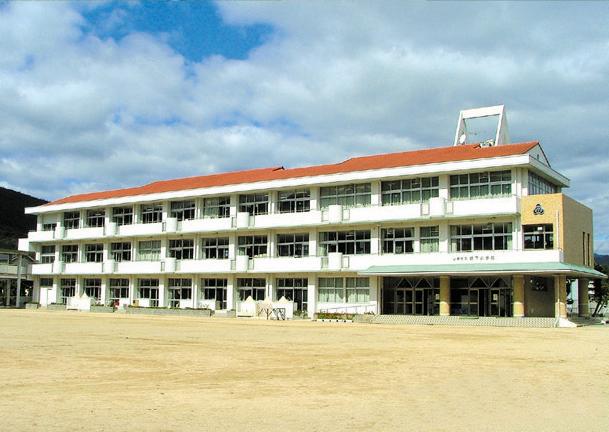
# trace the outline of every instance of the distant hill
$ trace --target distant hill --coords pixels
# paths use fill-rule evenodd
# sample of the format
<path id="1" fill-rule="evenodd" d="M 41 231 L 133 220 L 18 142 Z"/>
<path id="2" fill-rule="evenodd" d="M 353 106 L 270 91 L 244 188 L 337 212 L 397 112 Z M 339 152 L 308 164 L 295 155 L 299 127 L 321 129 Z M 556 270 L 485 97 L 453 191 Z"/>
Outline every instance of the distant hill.
<path id="1" fill-rule="evenodd" d="M 45 204 L 47 201 L 40 199 L 12 190 L 0 187 L 0 248 L 11 249 L 16 249 L 19 238 L 27 237 L 28 231 L 36 229 L 36 215 L 24 215 L 24 208 Z"/>
<path id="2" fill-rule="evenodd" d="M 605 267 L 609 267 L 609 255 L 603 255 L 595 254 L 594 256 L 596 263 L 597 263 L 604 266 Z"/>

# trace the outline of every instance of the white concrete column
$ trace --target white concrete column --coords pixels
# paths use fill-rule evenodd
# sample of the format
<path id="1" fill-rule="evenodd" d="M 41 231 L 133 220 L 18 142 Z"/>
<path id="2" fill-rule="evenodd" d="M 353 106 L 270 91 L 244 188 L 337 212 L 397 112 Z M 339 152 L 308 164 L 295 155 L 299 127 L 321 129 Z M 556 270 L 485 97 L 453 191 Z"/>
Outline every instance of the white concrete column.
<path id="1" fill-rule="evenodd" d="M 269 205 L 268 203 L 269 214 L 273 214 L 278 213 L 277 204 L 277 192 L 275 191 L 270 191 L 269 190 L 268 195 Z"/>
<path id="2" fill-rule="evenodd" d="M 276 245 L 276 239 L 277 233 L 272 230 L 267 233 L 267 243 L 268 257 L 273 258 L 277 256 Z"/>
<path id="3" fill-rule="evenodd" d="M 167 285 L 167 281 L 165 276 L 159 276 L 159 307 L 163 307 L 167 306 L 167 291 L 166 289 Z"/>
<path id="4" fill-rule="evenodd" d="M 319 210 L 320 206 L 319 205 L 319 187 L 311 187 L 310 190 L 310 211 Z"/>
<path id="5" fill-rule="evenodd" d="M 226 301 L 227 305 L 227 310 L 232 310 L 236 309 L 236 303 L 235 298 L 236 300 L 235 291 L 236 283 L 234 275 L 231 275 L 227 276 L 227 297 Z"/>
<path id="6" fill-rule="evenodd" d="M 318 254 L 318 234 L 316 229 L 310 229 L 309 234 L 309 256 L 317 256 Z"/>
<path id="7" fill-rule="evenodd" d="M 139 244 L 138 246 L 139 239 L 135 238 L 131 239 L 131 260 L 133 261 L 137 261 L 137 259 Z"/>
<path id="8" fill-rule="evenodd" d="M 520 218 L 518 217 L 512 219 L 512 250 L 524 250 L 522 226 Z"/>
<path id="9" fill-rule="evenodd" d="M 230 216 L 232 217 L 236 217 L 238 212 L 239 200 L 239 198 L 237 194 L 233 194 L 231 195 L 230 196 Z"/>
<path id="10" fill-rule="evenodd" d="M 308 300 L 308 316 L 313 319 L 317 309 L 317 288 L 316 290 L 317 283 L 317 279 L 316 274 L 309 274 L 308 277 L 307 302 Z"/>
<path id="11" fill-rule="evenodd" d="M 105 227 L 108 227 L 110 222 L 112 221 L 112 207 L 106 207 L 105 210 L 104 223 Z"/>
<path id="12" fill-rule="evenodd" d="M 234 260 L 237 254 L 237 241 L 236 237 L 238 237 L 234 234 L 231 234 L 227 237 L 229 237 L 229 258 L 230 260 Z"/>
<path id="13" fill-rule="evenodd" d="M 450 251 L 450 231 L 449 224 L 446 222 L 442 223 L 439 223 L 439 252 L 444 252 L 446 253 Z"/>
<path id="14" fill-rule="evenodd" d="M 192 299 L 192 303 L 191 307 L 194 309 L 198 308 L 199 292 L 200 282 L 200 278 L 194 277 L 197 275 L 193 275 L 192 278 L 192 290 L 191 295 Z"/>
<path id="15" fill-rule="evenodd" d="M 170 202 L 168 201 L 163 201 L 162 204 L 163 211 L 162 212 L 162 220 L 164 221 L 168 220 L 167 219 L 170 215 Z"/>
<path id="16" fill-rule="evenodd" d="M 106 305 L 108 297 L 108 286 L 109 282 L 107 277 L 103 277 L 102 279 L 101 277 L 101 289 L 100 302 L 104 305 Z"/>
<path id="17" fill-rule="evenodd" d="M 421 248 L 420 235 L 421 227 L 419 226 L 414 226 L 414 232 L 413 249 L 413 253 L 419 253 L 421 252 Z"/>
<path id="18" fill-rule="evenodd" d="M 521 181 L 520 192 L 520 196 L 525 196 L 529 195 L 529 182 L 528 169 L 522 168 L 521 171 Z"/>
<path id="19" fill-rule="evenodd" d="M 36 231 L 42 231 L 43 229 L 43 221 L 44 215 L 37 215 Z"/>
<path id="20" fill-rule="evenodd" d="M 141 217 L 141 204 L 135 204 L 133 207 L 133 224 L 137 224 L 141 223 L 142 218 Z"/>
<path id="21" fill-rule="evenodd" d="M 380 309 L 379 298 L 380 300 L 379 292 L 379 288 L 380 284 L 379 281 L 380 277 L 372 276 L 368 278 L 370 283 L 369 286 L 369 299 L 370 303 L 376 302 L 376 306 L 374 311 L 375 315 L 380 313 Z"/>
<path id="22" fill-rule="evenodd" d="M 381 182 L 379 181 L 372 181 L 371 184 L 371 205 L 374 206 L 380 206 L 381 204 Z"/>
<path id="23" fill-rule="evenodd" d="M 377 226 L 375 226 L 371 228 L 370 248 L 370 252 L 373 256 L 374 255 L 380 254 L 381 250 L 380 243 L 380 228 Z"/>
<path id="24" fill-rule="evenodd" d="M 439 182 L 438 180 L 439 188 L 439 197 L 448 200 L 450 199 L 450 182 L 449 175 L 439 175 Z"/>
<path id="25" fill-rule="evenodd" d="M 128 276 L 129 282 L 129 304 L 132 305 L 134 301 L 137 297 L 136 293 L 137 289 L 137 278 L 134 276 L 130 276 L 129 278 Z"/>
<path id="26" fill-rule="evenodd" d="M 271 275 L 265 275 L 266 285 L 266 298 L 273 300 L 275 296 L 275 278 Z"/>
<path id="27" fill-rule="evenodd" d="M 103 263 L 105 264 L 110 258 L 111 254 L 110 250 L 111 246 L 111 243 L 109 242 L 104 242 L 103 245 Z"/>
<path id="28" fill-rule="evenodd" d="M 161 247 L 160 252 L 161 260 L 164 260 L 168 255 L 168 239 L 164 237 L 165 238 L 161 238 Z"/>

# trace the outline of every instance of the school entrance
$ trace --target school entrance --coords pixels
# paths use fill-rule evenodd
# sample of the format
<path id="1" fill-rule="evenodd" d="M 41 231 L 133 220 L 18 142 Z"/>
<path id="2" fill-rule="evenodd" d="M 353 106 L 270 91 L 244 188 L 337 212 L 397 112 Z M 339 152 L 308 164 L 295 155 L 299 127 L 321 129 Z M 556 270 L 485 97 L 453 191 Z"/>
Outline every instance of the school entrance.
<path id="1" fill-rule="evenodd" d="M 450 278 L 450 315 L 462 315 L 492 317 L 512 317 L 512 286 L 510 277 L 492 276 L 486 277 Z"/>
<path id="2" fill-rule="evenodd" d="M 382 302 L 382 314 L 413 315 L 439 315 L 439 278 L 427 278 L 383 277 Z"/>

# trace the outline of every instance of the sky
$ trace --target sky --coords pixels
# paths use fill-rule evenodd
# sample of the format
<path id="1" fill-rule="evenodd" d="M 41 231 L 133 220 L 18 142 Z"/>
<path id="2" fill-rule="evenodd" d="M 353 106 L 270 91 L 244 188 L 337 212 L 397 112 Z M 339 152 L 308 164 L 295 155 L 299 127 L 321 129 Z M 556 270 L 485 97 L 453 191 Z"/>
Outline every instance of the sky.
<path id="1" fill-rule="evenodd" d="M 460 109 L 505 104 L 512 142 L 539 140 L 554 167 L 573 181 L 566 193 L 593 208 L 595 215 L 595 251 L 609 254 L 609 2 L 411 2 L 373 1 L 158 2 L 0 2 L 0 185 L 50 200 L 73 194 L 144 184 L 151 181 L 248 168 L 282 165 L 290 167 L 339 161 L 352 156 L 451 145 Z"/>

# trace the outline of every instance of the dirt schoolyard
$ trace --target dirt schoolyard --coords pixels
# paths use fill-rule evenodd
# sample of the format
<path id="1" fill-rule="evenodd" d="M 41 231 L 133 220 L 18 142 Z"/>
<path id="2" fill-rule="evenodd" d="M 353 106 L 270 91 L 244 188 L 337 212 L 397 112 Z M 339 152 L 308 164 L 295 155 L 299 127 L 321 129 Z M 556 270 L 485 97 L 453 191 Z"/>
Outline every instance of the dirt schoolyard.
<path id="1" fill-rule="evenodd" d="M 428 326 L 392 326 L 304 322 L 275 322 L 213 318 L 161 317 L 90 313 L 0 310 L 0 431 L 64 431 L 68 430 L 107 431 L 233 431 L 423 430 L 446 431 L 609 431 L 609 327 L 590 327 L 575 329 L 463 328 Z"/>

